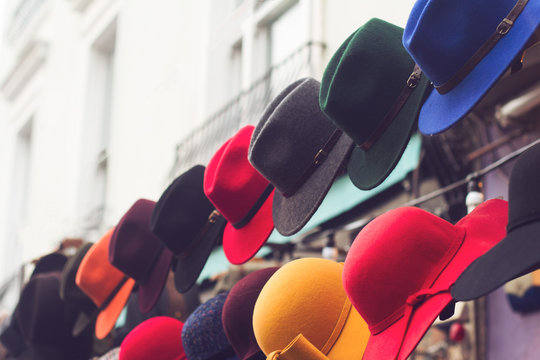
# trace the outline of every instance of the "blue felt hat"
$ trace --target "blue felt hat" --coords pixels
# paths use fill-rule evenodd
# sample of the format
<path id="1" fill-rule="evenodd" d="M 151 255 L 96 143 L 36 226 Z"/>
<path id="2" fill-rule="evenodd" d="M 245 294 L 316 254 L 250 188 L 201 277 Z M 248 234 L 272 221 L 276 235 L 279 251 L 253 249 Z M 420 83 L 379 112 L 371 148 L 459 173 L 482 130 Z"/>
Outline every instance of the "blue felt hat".
<path id="1" fill-rule="evenodd" d="M 406 25 L 403 37 L 403 44 L 411 56 L 435 86 L 436 90 L 432 92 L 422 107 L 419 117 L 419 128 L 422 133 L 431 135 L 444 131 L 466 116 L 510 66 L 517 57 L 521 58 L 522 52 L 540 23 L 540 0 L 418 0 L 415 4 Z"/>

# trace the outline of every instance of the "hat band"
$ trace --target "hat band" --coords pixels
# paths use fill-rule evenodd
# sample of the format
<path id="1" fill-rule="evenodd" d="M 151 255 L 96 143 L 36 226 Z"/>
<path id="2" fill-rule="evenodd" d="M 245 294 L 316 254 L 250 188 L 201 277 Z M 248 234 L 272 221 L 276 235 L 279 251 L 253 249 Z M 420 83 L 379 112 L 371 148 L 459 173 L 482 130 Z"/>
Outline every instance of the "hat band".
<path id="1" fill-rule="evenodd" d="M 363 150 L 368 151 L 373 146 L 382 135 L 398 114 L 418 84 L 422 74 L 420 67 L 415 63 L 413 72 L 408 78 L 404 87 L 393 105 L 387 113 L 380 124 L 364 143 L 358 146 Z"/>
<path id="2" fill-rule="evenodd" d="M 295 193 L 308 179 L 315 171 L 327 158 L 329 153 L 334 147 L 343 133 L 340 129 L 336 129 L 331 135 L 321 149 L 319 149 L 309 167 L 305 170 L 303 174 L 296 182 L 294 186 L 287 191 L 281 193 L 285 197 L 289 197 Z"/>
<path id="3" fill-rule="evenodd" d="M 206 222 L 201 229 L 186 248 L 186 249 L 179 254 L 174 256 L 179 260 L 185 260 L 192 252 L 195 247 L 203 238 L 218 219 L 223 216 L 216 210 L 213 210 L 208 217 Z"/>
<path id="4" fill-rule="evenodd" d="M 332 332 L 326 342 L 321 349 L 322 354 L 327 354 L 332 348 L 339 337 L 349 315 L 352 305 L 348 297 L 345 297 L 345 301 L 343 305 L 342 310 Z"/>
<path id="5" fill-rule="evenodd" d="M 249 222 L 255 215 L 265 202 L 268 197 L 272 192 L 274 190 L 274 186 L 270 183 L 256 201 L 252 207 L 241 220 L 231 224 L 235 229 L 239 229 L 247 225 Z"/>
<path id="6" fill-rule="evenodd" d="M 266 360 L 294 360 L 299 359 L 322 360 L 328 360 L 328 357 L 324 354 L 307 339 L 301 334 L 299 334 L 282 350 L 277 350 L 272 352 L 267 356 Z"/>
<path id="7" fill-rule="evenodd" d="M 536 213 L 528 216 L 524 216 L 520 217 L 518 221 L 513 221 L 507 225 L 507 234 L 512 231 L 513 231 L 518 228 L 532 222 L 535 222 L 540 220 L 540 213 Z"/>
<path id="8" fill-rule="evenodd" d="M 127 281 L 129 277 L 125 275 L 124 276 L 121 280 L 115 287 L 105 300 L 98 308 L 95 313 L 98 313 L 105 309 L 110 303 L 120 290 Z"/>
<path id="9" fill-rule="evenodd" d="M 488 39 L 453 76 L 452 78 L 443 84 L 439 85 L 434 85 L 435 89 L 441 94 L 447 93 L 457 86 L 476 66 L 491 50 L 496 45 L 499 40 L 509 32 L 514 23 L 514 22 L 521 13 L 528 1 L 529 0 L 519 0 L 504 19 L 500 22 L 495 31 Z"/>

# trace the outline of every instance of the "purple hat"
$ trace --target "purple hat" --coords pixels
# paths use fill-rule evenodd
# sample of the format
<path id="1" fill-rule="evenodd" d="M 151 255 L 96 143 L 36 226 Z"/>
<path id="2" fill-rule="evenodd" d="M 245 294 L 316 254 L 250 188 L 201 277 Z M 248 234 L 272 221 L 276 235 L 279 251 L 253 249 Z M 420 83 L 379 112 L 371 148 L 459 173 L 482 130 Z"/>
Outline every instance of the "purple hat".
<path id="1" fill-rule="evenodd" d="M 222 311 L 228 292 L 223 292 L 202 304 L 190 315 L 184 324 L 182 331 L 182 342 L 186 356 L 190 360 L 198 360 L 225 359 L 235 354 L 229 342 L 225 333 L 222 322 Z"/>
<path id="2" fill-rule="evenodd" d="M 244 277 L 233 286 L 228 295 L 223 308 L 222 317 L 222 321 L 225 333 L 235 352 L 240 360 L 254 360 L 266 357 L 258 345 L 254 333 L 252 324 L 254 307 L 259 294 L 270 277 L 276 272 L 279 267 L 270 267 L 253 272 Z"/>
<path id="3" fill-rule="evenodd" d="M 139 286 L 139 309 L 144 313 L 148 313 L 156 303 L 164 287 L 174 254 L 150 231 L 149 225 L 151 216 L 155 206 L 155 202 L 139 198 L 123 216 L 115 228 L 110 241 L 109 260 L 111 264 L 136 281 Z"/>
<path id="4" fill-rule="evenodd" d="M 540 24 L 540 0 L 418 0 L 413 7 L 404 31 L 403 40 L 404 47 L 429 79 L 433 82 L 436 91 L 432 91 L 422 107 L 419 117 L 419 128 L 422 133 L 431 135 L 445 131 L 469 113 L 510 66 L 517 63 L 525 49 L 530 45 L 529 40 Z"/>

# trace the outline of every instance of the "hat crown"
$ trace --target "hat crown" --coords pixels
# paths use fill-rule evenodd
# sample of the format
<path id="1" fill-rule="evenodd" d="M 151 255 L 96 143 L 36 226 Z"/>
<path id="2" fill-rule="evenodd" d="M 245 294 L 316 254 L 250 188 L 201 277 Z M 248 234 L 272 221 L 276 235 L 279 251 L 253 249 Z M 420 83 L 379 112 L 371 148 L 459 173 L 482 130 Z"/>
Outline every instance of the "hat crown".
<path id="1" fill-rule="evenodd" d="M 188 318 L 184 324 L 181 335 L 183 345 L 187 358 L 191 360 L 207 360 L 219 354 L 225 354 L 227 351 L 232 352 L 232 348 L 225 334 L 221 320 L 223 308 L 228 292 L 222 292 L 199 306 Z"/>
<path id="2" fill-rule="evenodd" d="M 389 211 L 377 217 L 362 229 L 353 243 L 345 261 L 343 282 L 349 298 L 371 329 L 382 324 L 390 325 L 403 314 L 404 306 L 409 296 L 419 291 L 430 287 L 457 251 L 463 240 L 465 231 L 426 211 L 415 207 L 404 207 Z"/>
<path id="3" fill-rule="evenodd" d="M 119 355 L 119 360 L 144 359 L 160 358 L 163 359 L 186 359 L 181 340 L 181 335 L 183 323 L 176 319 L 164 316 L 157 316 L 144 321 L 135 327 L 125 338 L 122 342 Z"/>
<path id="4" fill-rule="evenodd" d="M 51 345 L 60 345 L 71 339 L 71 330 L 76 319 L 77 313 L 74 308 L 64 303 L 59 297 L 60 273 L 56 272 L 38 274 L 29 280 L 23 289 L 15 315 L 19 324 L 22 334 L 27 341 L 32 344 Z"/>
<path id="5" fill-rule="evenodd" d="M 279 267 L 270 267 L 250 273 L 236 283 L 229 292 L 223 308 L 222 316 L 222 320 L 225 333 L 235 352 L 241 360 L 246 360 L 257 353 L 261 351 L 255 338 L 252 321 L 254 307 L 260 292 L 268 280 L 276 271 Z"/>
<path id="6" fill-rule="evenodd" d="M 156 257 L 163 251 L 169 251 L 168 249 L 164 249 L 162 244 L 158 238 L 150 231 L 149 224 L 153 209 L 154 210 L 155 202 L 144 199 L 138 199 L 123 216 L 118 223 L 113 233 L 110 241 L 109 258 L 110 263 L 117 268 L 130 277 L 140 282 L 145 280 L 152 267 L 155 263 Z"/>
<path id="7" fill-rule="evenodd" d="M 538 191 L 538 180 L 540 177 L 540 143 L 529 149 L 519 156 L 512 170 L 509 186 L 509 210 L 508 214 L 509 218 L 508 227 L 509 232 L 520 226 L 528 223 L 532 221 L 540 221 L 540 191 Z"/>
<path id="8" fill-rule="evenodd" d="M 175 254 L 179 254 L 188 247 L 206 223 L 214 208 L 204 193 L 203 186 L 205 166 L 197 165 L 176 178 L 164 192 L 159 200 L 156 204 L 151 217 L 150 224 L 151 231 Z"/>
<path id="9" fill-rule="evenodd" d="M 270 183 L 248 162 L 248 147 L 254 127 L 249 125 L 242 128 L 217 151 L 208 163 L 204 177 L 204 193 L 222 215 L 231 223 L 235 223 L 241 220 L 248 214 Z"/>
<path id="10" fill-rule="evenodd" d="M 311 77 L 295 81 L 282 91 L 268 106 L 253 133 L 250 146 L 249 159 L 253 166 L 283 194 L 291 194 L 295 192 L 307 170 L 313 165 L 315 157 L 325 144 L 336 129 L 335 125 L 322 113 L 318 101 L 320 83 Z"/>
<path id="11" fill-rule="evenodd" d="M 76 283 L 83 292 L 90 297 L 97 306 L 101 306 L 126 275 L 109 263 L 109 249 L 110 241 L 114 228 L 112 228 L 97 242 L 92 246 L 81 262 L 76 277 Z"/>
<path id="12" fill-rule="evenodd" d="M 380 19 L 374 18 L 358 29 L 340 46 L 327 65 L 321 83 L 319 103 L 322 110 L 336 125 L 342 129 L 359 145 L 363 144 L 380 125 L 388 111 L 398 98 L 414 68 L 414 62 L 402 45 L 403 29 Z"/>
<path id="13" fill-rule="evenodd" d="M 276 271 L 263 287 L 256 302 L 253 315 L 253 328 L 258 344 L 265 354 L 284 349 L 300 332 L 312 344 L 321 351 L 339 324 L 342 311 L 348 300 L 342 284 L 342 277 L 343 265 L 330 260 L 317 258 L 302 258 L 286 264 Z"/>
<path id="14" fill-rule="evenodd" d="M 495 31 L 500 22 L 504 19 L 515 4 L 517 0 L 500 0 L 496 1 L 484 0 L 471 1 L 467 0 L 420 0 L 415 3 L 408 20 L 403 37 L 403 44 L 412 57 L 431 81 L 436 85 L 444 84 L 457 72 Z"/>

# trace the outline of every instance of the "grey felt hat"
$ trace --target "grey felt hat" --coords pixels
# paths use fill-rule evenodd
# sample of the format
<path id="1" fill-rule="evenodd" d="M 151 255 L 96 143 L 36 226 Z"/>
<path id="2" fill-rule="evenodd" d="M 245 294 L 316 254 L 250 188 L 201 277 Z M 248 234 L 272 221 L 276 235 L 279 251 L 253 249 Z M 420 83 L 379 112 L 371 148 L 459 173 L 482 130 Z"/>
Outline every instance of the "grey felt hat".
<path id="1" fill-rule="evenodd" d="M 318 100 L 320 83 L 313 78 L 304 78 L 292 83 L 279 94 L 267 108 L 253 133 L 250 145 L 249 160 L 258 171 L 275 186 L 273 205 L 273 218 L 276 229 L 283 235 L 288 236 L 299 232 L 313 215 L 323 200 L 335 179 L 343 169 L 353 147 L 353 140 L 336 127 L 321 111 Z"/>

